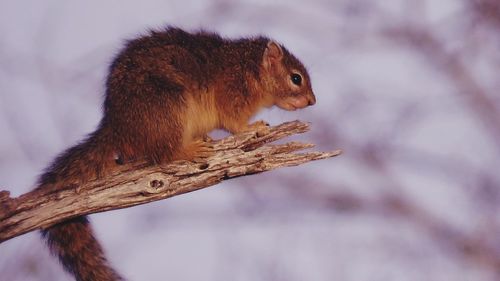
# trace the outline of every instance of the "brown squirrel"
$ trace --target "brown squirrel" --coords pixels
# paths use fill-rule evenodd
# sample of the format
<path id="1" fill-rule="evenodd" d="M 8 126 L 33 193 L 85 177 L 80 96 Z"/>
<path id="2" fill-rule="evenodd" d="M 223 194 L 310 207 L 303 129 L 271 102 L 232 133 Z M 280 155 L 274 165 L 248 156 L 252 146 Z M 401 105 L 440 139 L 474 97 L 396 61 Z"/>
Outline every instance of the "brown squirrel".
<path id="1" fill-rule="evenodd" d="M 38 189 L 50 190 L 68 186 L 74 186 L 109 175 L 122 163 L 142 159 L 152 164 L 159 164 L 179 159 L 190 160 L 210 152 L 210 146 L 203 141 L 204 136 L 215 128 L 223 129 L 235 133 L 266 125 L 262 120 L 250 125 L 248 120 L 261 109 L 275 105 L 286 110 L 293 110 L 316 104 L 308 72 L 300 61 L 281 45 L 266 37 L 232 40 L 226 39 L 214 33 L 203 32 L 189 33 L 177 28 L 169 27 L 161 31 L 151 31 L 149 35 L 129 41 L 110 66 L 104 104 L 104 115 L 97 129 L 82 142 L 62 153 L 40 178 Z M 52 252 L 57 255 L 67 271 L 73 274 L 78 281 L 100 281 L 123 280 L 109 265 L 86 217 L 77 217 L 42 231 Z"/>

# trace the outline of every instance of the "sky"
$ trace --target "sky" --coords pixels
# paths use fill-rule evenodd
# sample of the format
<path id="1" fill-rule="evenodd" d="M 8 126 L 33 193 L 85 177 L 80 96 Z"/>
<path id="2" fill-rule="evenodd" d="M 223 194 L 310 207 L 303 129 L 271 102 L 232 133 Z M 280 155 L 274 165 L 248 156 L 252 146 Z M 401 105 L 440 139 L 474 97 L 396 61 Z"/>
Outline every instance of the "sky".
<path id="1" fill-rule="evenodd" d="M 58 153 L 76 143 L 95 128 L 101 116 L 101 104 L 108 65 L 127 40 L 167 25 L 175 25 L 188 30 L 211 29 L 230 39 L 264 34 L 279 41 L 300 58 L 309 70 L 317 100 L 316 106 L 295 112 L 285 112 L 276 108 L 264 111 L 255 118 L 277 123 L 297 119 L 312 122 L 312 132 L 292 138 L 316 143 L 319 150 L 344 149 L 342 156 L 300 166 L 232 180 L 208 189 L 137 207 L 92 215 L 91 220 L 112 264 L 130 280 L 337 280 L 498 280 L 498 273 L 475 255 L 463 252 L 452 233 L 476 240 L 499 257 L 497 235 L 500 231 L 498 183 L 499 139 L 495 132 L 499 120 L 492 119 L 499 102 L 497 76 L 500 59 L 494 25 L 475 19 L 469 1 L 366 1 L 249 1 L 53 1 L 5 1 L 0 4 L 0 186 L 17 196 L 32 189 L 37 177 Z M 0 276 L 9 276 L 8 280 L 71 280 L 35 233 L 30 233 L 0 244 Z M 492 106 L 481 107 L 477 101 L 483 92 Z M 395 203 L 401 203 L 411 211 L 405 212 Z"/>

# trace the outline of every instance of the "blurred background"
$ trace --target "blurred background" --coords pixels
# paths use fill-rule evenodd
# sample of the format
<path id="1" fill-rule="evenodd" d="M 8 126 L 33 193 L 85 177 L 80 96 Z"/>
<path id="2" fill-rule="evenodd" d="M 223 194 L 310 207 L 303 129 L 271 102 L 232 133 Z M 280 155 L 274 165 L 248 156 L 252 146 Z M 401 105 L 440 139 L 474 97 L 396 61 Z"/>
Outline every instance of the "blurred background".
<path id="1" fill-rule="evenodd" d="M 295 139 L 317 143 L 320 150 L 344 149 L 344 154 L 335 158 L 229 181 L 211 188 L 142 206 L 92 215 L 91 219 L 113 265 L 129 280 L 287 280 L 500 280 L 500 78 L 500 0 L 402 0 L 220 1 L 63 1 L 1 1 L 0 7 L 0 187 L 17 196 L 32 189 L 37 176 L 58 153 L 75 143 L 95 128 L 101 116 L 101 104 L 107 67 L 126 39 L 134 38 L 150 29 L 172 24 L 190 30 L 209 29 L 231 38 L 264 34 L 281 42 L 301 59 L 309 69 L 318 101 L 315 106 L 296 112 L 286 112 L 276 109 L 264 111 L 257 117 L 273 124 L 296 119 L 312 122 L 312 131 Z M 34 232 L 0 244 L 0 279 L 12 281 L 47 280 L 71 280 Z"/>

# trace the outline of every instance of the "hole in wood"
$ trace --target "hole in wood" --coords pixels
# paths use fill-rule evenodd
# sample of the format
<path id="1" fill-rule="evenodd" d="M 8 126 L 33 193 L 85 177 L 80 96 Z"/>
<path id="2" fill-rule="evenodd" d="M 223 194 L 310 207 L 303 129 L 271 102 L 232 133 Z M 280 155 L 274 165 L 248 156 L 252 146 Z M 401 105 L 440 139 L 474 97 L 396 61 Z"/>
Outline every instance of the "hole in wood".
<path id="1" fill-rule="evenodd" d="M 204 170 L 208 168 L 209 166 L 209 164 L 208 163 L 204 163 L 200 165 L 199 168 L 199 169 Z"/>
<path id="2" fill-rule="evenodd" d="M 150 181 L 150 186 L 153 188 L 160 188 L 164 186 L 164 184 L 162 180 L 154 180 Z"/>

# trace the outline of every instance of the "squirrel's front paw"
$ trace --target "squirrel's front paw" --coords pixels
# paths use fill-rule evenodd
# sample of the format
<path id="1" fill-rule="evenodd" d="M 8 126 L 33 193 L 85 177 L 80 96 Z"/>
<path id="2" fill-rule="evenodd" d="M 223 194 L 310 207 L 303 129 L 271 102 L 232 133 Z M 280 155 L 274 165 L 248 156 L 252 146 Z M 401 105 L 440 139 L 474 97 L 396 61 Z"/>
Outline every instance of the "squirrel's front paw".
<path id="1" fill-rule="evenodd" d="M 269 125 L 270 124 L 262 120 L 259 120 L 249 125 L 247 130 L 252 131 L 256 131 L 258 137 L 260 137 L 266 135 L 270 133 Z"/>
<path id="2" fill-rule="evenodd" d="M 192 160 L 196 162 L 204 162 L 204 159 L 213 156 L 215 153 L 214 148 L 211 142 L 208 142 L 202 139 L 201 139 L 194 141 L 191 145 L 191 146 L 193 158 Z"/>
<path id="3" fill-rule="evenodd" d="M 193 141 L 184 147 L 179 154 L 178 160 L 180 159 L 198 162 L 203 162 L 205 158 L 215 155 L 215 151 L 212 143 L 205 141 L 201 139 L 198 139 Z"/>
<path id="4" fill-rule="evenodd" d="M 210 143 L 214 141 L 212 137 L 211 137 L 207 134 L 205 135 L 204 135 L 202 139 L 204 143 L 205 142 Z"/>

